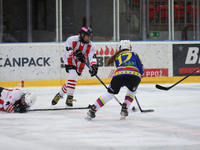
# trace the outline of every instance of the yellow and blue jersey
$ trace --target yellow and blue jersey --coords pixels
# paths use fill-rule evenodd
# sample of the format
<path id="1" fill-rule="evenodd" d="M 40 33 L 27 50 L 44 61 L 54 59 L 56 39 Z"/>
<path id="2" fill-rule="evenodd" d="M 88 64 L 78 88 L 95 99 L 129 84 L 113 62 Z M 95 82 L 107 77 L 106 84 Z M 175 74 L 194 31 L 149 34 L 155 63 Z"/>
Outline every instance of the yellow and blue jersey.
<path id="1" fill-rule="evenodd" d="M 142 75 L 143 77 L 144 71 L 143 64 L 139 56 L 136 52 L 128 51 L 124 51 L 118 55 L 115 60 L 115 64 L 117 69 L 116 70 L 113 76 L 113 77 L 123 75 L 131 75 L 139 77 L 141 79 Z"/>

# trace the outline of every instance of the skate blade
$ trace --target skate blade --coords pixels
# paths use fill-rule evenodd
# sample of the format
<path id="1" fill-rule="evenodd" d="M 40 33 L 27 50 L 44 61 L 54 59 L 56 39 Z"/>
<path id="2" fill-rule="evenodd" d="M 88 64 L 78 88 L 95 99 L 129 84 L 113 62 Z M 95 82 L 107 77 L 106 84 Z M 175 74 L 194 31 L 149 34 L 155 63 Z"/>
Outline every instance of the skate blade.
<path id="1" fill-rule="evenodd" d="M 93 119 L 89 116 L 88 115 L 85 119 L 89 121 Z"/>
<path id="2" fill-rule="evenodd" d="M 125 120 L 126 118 L 126 116 L 122 116 L 121 114 L 120 120 Z"/>

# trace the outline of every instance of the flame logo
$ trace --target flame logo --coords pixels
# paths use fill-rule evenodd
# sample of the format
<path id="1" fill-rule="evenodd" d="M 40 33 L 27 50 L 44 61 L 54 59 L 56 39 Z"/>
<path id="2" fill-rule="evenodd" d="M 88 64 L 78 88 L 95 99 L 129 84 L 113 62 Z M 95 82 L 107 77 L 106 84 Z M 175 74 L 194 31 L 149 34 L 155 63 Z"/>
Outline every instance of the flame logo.
<path id="1" fill-rule="evenodd" d="M 108 46 L 105 46 L 106 48 L 104 52 L 103 48 L 100 48 L 100 50 L 97 50 L 96 55 L 101 55 L 99 56 L 106 55 L 113 55 L 116 51 L 117 53 L 117 48 L 115 51 L 114 48 L 111 47 L 109 50 Z"/>
<path id="2" fill-rule="evenodd" d="M 114 53 L 114 49 L 112 48 L 111 47 L 110 55 L 113 55 Z M 116 51 L 117 51 L 117 50 L 116 49 Z"/>
<path id="3" fill-rule="evenodd" d="M 103 55 L 104 53 L 102 48 L 101 47 L 100 55 Z"/>
<path id="4" fill-rule="evenodd" d="M 109 55 L 109 49 L 106 45 L 105 55 Z"/>

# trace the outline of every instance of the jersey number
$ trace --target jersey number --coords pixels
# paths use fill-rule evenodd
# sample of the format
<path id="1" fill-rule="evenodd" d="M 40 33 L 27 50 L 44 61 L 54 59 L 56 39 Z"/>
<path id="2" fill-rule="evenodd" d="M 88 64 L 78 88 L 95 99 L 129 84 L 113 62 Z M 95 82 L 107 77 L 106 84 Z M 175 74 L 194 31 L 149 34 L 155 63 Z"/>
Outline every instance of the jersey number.
<path id="1" fill-rule="evenodd" d="M 119 62 L 119 66 L 123 64 L 121 63 L 126 63 L 125 62 L 130 60 L 132 56 L 132 53 L 125 53 L 121 55 L 118 57 Z M 123 62 L 122 61 L 122 56 L 124 56 L 127 55 L 126 60 Z"/>

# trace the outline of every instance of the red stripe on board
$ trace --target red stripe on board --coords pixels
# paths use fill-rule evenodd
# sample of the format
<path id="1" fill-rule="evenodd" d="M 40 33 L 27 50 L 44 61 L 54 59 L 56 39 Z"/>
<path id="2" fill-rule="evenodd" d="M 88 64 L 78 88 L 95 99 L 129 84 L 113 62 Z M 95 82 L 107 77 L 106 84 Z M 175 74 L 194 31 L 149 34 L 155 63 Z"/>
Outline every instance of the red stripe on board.
<path id="1" fill-rule="evenodd" d="M 112 78 L 113 75 L 115 71 L 115 69 L 112 69 L 108 77 L 108 78 Z"/>
<path id="2" fill-rule="evenodd" d="M 168 69 L 166 68 L 159 68 L 155 69 L 144 69 L 144 77 L 168 77 Z"/>
<path id="3" fill-rule="evenodd" d="M 22 81 L 21 86 L 24 87 L 24 81 Z"/>
<path id="4" fill-rule="evenodd" d="M 200 73 L 200 71 L 199 72 L 200 69 L 200 67 L 199 70 L 197 70 L 198 68 L 179 68 L 179 74 L 187 74 L 191 73 L 196 70 L 198 71 L 194 72 L 196 73 Z"/>

